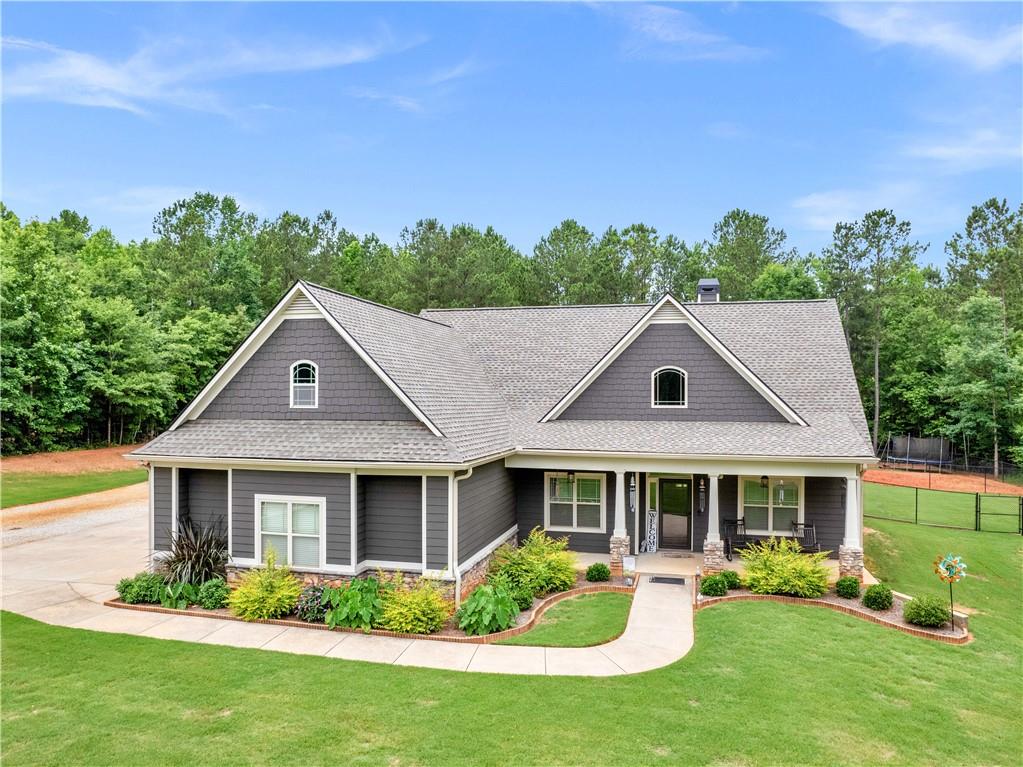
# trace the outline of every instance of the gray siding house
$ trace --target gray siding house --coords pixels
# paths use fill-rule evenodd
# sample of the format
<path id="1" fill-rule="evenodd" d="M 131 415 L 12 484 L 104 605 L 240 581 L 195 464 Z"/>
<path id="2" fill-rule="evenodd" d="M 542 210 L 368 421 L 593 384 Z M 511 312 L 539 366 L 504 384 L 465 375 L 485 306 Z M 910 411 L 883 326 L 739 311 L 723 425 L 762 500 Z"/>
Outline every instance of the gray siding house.
<path id="1" fill-rule="evenodd" d="M 723 536 L 740 524 L 751 536 L 793 535 L 793 524 L 812 525 L 822 546 L 838 555 L 843 573 L 862 572 L 861 473 L 874 459 L 839 314 L 833 301 L 718 302 L 714 287 L 702 286 L 698 303 L 682 303 L 669 294 L 652 304 L 427 310 L 414 315 L 298 281 L 165 432 L 132 454 L 150 467 L 150 549 L 155 559 L 165 552 L 183 524 L 214 527 L 227 539 L 232 569 L 259 566 L 270 549 L 309 579 L 339 579 L 382 567 L 449 580 L 457 595 L 477 580 L 494 549 L 539 527 L 569 538 L 571 549 L 607 554 L 615 570 L 625 557 L 668 547 L 702 553 L 705 573 L 722 568 Z"/>

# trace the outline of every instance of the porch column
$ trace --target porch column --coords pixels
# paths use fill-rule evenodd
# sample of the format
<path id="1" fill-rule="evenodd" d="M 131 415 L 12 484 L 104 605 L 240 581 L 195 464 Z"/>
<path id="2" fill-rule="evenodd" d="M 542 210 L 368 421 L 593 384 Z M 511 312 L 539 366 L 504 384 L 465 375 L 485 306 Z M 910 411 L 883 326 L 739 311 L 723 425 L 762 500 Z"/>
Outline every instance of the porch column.
<path id="1" fill-rule="evenodd" d="M 623 557 L 629 552 L 630 540 L 626 524 L 626 475 L 624 471 L 615 471 L 615 492 L 614 525 L 610 541 L 610 568 L 613 577 L 621 577 L 623 573 Z"/>
<path id="2" fill-rule="evenodd" d="M 703 574 L 713 574 L 722 571 L 725 565 L 724 554 L 724 546 L 720 536 L 719 506 L 718 499 L 718 474 L 708 474 L 708 525 L 706 538 L 704 544 L 704 557 Z"/>
<path id="3" fill-rule="evenodd" d="M 839 573 L 840 577 L 852 576 L 862 580 L 863 575 L 862 520 L 862 512 L 860 504 L 860 480 L 856 478 L 847 478 L 846 485 L 844 538 L 842 544 L 839 548 Z"/>

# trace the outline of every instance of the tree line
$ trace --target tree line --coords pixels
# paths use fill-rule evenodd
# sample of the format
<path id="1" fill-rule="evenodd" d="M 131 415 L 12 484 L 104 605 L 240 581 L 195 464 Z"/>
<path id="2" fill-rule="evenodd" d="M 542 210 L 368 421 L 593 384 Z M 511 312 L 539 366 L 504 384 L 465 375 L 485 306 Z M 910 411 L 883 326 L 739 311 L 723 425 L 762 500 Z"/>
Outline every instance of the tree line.
<path id="1" fill-rule="evenodd" d="M 974 457 L 997 460 L 1007 453 L 1023 464 L 1023 207 L 993 198 L 973 208 L 960 231 L 945 244 L 945 269 L 919 263 L 926 246 L 914 237 L 911 224 L 887 209 L 868 212 L 858 221 L 836 223 L 831 242 L 818 253 L 801 254 L 765 216 L 738 209 L 726 213 L 704 240 L 689 242 L 641 223 L 596 233 L 569 218 L 537 241 L 531 253 L 522 253 L 495 229 L 425 219 L 402 231 L 396 244 L 346 230 L 329 210 L 311 219 L 288 211 L 265 221 L 241 209 L 233 198 L 200 193 L 165 208 L 154 218 L 152 238 L 124 243 L 69 209 L 48 220 L 21 221 L 11 210 L 0 206 L 0 242 L 2 246 L 2 448 L 8 453 L 134 442 L 164 428 L 295 280 L 301 278 L 411 312 L 434 307 L 647 302 L 667 292 L 691 300 L 698 278 L 718 277 L 724 301 L 833 297 L 839 307 L 875 446 L 882 447 L 888 434 L 946 435 Z"/>

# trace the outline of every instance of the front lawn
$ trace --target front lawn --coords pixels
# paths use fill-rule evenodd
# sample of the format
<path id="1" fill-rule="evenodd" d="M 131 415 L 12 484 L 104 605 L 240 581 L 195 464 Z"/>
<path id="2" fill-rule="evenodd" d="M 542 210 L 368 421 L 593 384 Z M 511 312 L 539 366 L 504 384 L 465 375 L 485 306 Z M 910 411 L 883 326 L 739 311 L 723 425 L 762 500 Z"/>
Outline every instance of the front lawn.
<path id="1" fill-rule="evenodd" d="M 612 592 L 592 593 L 564 600 L 552 606 L 541 618 L 540 622 L 532 629 L 520 635 L 498 642 L 498 644 L 563 647 L 583 647 L 603 644 L 617 637 L 624 631 L 632 601 L 632 595 Z"/>
<path id="2" fill-rule="evenodd" d="M 1019 537 L 870 522 L 879 533 L 867 537 L 872 567 L 901 591 L 943 593 L 929 566 L 936 553 L 952 550 L 965 556 L 971 572 L 956 600 L 981 611 L 971 618 L 976 641 L 960 648 L 923 640 L 830 611 L 771 603 L 726 603 L 696 614 L 696 645 L 687 657 L 667 668 L 639 675 L 597 679 L 496 676 L 368 664 L 56 628 L 10 614 L 3 615 L 3 764 L 219 764 L 223 763 L 448 765 L 453 764 L 1018 764 L 1023 756 L 1021 653 L 1021 541 Z"/>
<path id="3" fill-rule="evenodd" d="M 0 509 L 20 505 L 58 499 L 111 489 L 143 482 L 147 479 L 146 469 L 128 469 L 124 470 L 65 475 L 40 473 L 4 473 L 0 482 Z"/>

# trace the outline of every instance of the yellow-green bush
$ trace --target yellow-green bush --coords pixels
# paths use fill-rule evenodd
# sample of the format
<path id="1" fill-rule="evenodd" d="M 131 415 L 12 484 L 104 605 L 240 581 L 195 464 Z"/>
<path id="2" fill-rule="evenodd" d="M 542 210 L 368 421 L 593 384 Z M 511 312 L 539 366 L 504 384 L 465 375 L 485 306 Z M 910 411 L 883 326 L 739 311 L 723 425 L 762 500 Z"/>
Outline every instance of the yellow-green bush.
<path id="1" fill-rule="evenodd" d="M 302 584 L 290 571 L 286 566 L 276 567 L 275 554 L 272 549 L 268 555 L 266 567 L 248 572 L 242 579 L 239 585 L 230 595 L 228 605 L 232 613 L 245 620 L 274 619 L 290 614 L 294 609 L 302 590 Z"/>
<path id="2" fill-rule="evenodd" d="M 575 555 L 567 550 L 568 538 L 551 538 L 541 528 L 534 528 L 526 539 L 517 547 L 506 545 L 496 550 L 490 573 L 505 576 L 514 586 L 525 588 L 538 597 L 574 587 L 576 580 L 576 564 Z"/>
<path id="3" fill-rule="evenodd" d="M 406 589 L 400 588 L 388 592 L 384 598 L 381 616 L 378 624 L 380 628 L 400 633 L 429 634 L 440 630 L 451 615 L 452 605 L 444 599 L 436 584 L 426 579 L 420 579 L 414 587 Z"/>
<path id="4" fill-rule="evenodd" d="M 746 581 L 750 590 L 756 594 L 769 594 L 788 595 L 809 598 L 821 597 L 826 593 L 828 572 L 822 563 L 829 552 L 805 554 L 798 542 L 789 538 L 772 538 L 768 540 L 751 544 L 741 551 L 746 573 Z"/>

